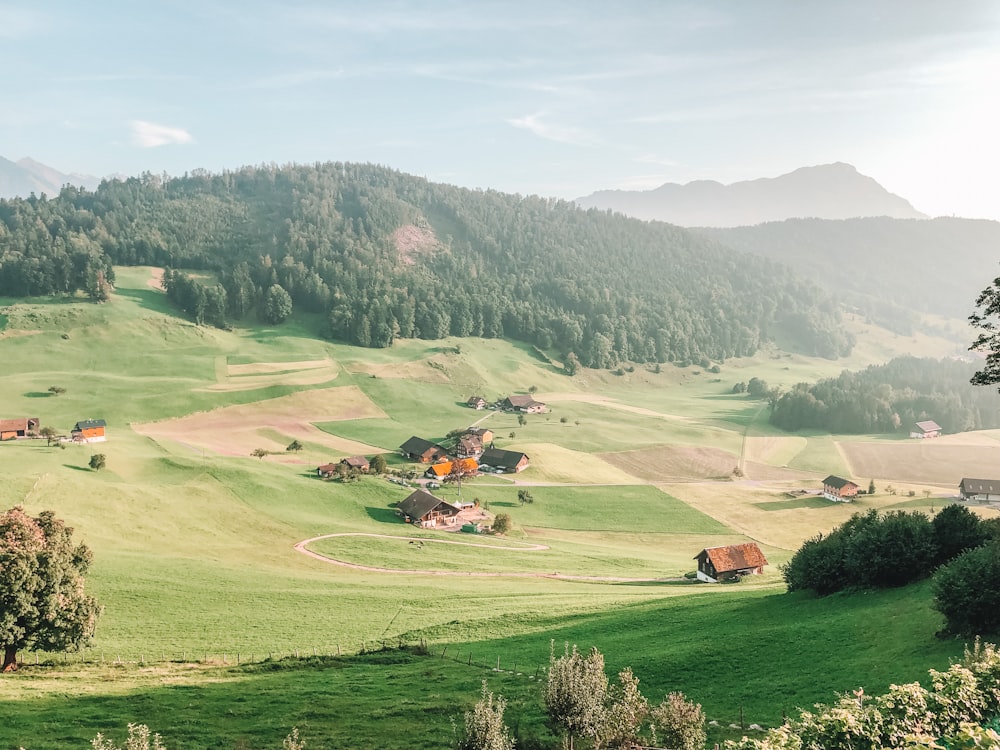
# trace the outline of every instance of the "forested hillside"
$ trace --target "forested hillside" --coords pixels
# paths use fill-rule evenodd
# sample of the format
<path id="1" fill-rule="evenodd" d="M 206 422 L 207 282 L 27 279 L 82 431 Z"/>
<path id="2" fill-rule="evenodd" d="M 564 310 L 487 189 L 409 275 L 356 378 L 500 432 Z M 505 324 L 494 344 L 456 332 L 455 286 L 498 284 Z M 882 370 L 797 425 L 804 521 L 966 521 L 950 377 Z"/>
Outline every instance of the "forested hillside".
<path id="1" fill-rule="evenodd" d="M 508 337 L 558 351 L 587 366 L 612 367 L 621 361 L 690 363 L 751 354 L 778 329 L 806 353 L 832 357 L 849 353 L 853 341 L 841 328 L 837 304 L 830 294 L 778 263 L 741 254 L 674 226 L 649 224 L 597 211 L 581 211 L 568 202 L 451 187 L 372 165 L 329 163 L 312 166 L 260 167 L 218 174 L 198 173 L 174 179 L 152 176 L 105 182 L 94 192 L 67 187 L 56 199 L 0 200 L 0 295 L 33 295 L 95 288 L 97 271 L 110 272 L 110 264 L 145 264 L 214 271 L 219 282 L 208 285 L 174 272 L 168 276 L 171 297 L 197 321 L 223 326 L 254 314 L 276 323 L 288 314 L 287 298 L 296 309 L 326 315 L 331 337 L 364 346 L 387 347 L 396 338 L 458 336 Z"/>
<path id="2" fill-rule="evenodd" d="M 908 335 L 919 325 L 919 318 L 924 312 L 963 320 L 972 312 L 974 300 L 987 283 L 1000 273 L 1000 222 L 954 218 L 923 220 L 879 217 L 842 220 L 798 219 L 728 229 L 700 228 L 693 231 L 743 251 L 787 264 L 825 287 L 884 327 Z"/>
<path id="3" fill-rule="evenodd" d="M 977 366 L 969 362 L 909 357 L 899 357 L 883 365 L 871 366 L 859 372 L 844 371 L 839 377 L 822 380 L 812 385 L 800 383 L 777 400 L 771 414 L 771 423 L 786 430 L 817 429 L 854 434 L 908 432 L 916 421 L 932 419 L 948 433 L 1000 427 L 1000 403 L 992 390 L 973 386 L 969 382 Z"/>

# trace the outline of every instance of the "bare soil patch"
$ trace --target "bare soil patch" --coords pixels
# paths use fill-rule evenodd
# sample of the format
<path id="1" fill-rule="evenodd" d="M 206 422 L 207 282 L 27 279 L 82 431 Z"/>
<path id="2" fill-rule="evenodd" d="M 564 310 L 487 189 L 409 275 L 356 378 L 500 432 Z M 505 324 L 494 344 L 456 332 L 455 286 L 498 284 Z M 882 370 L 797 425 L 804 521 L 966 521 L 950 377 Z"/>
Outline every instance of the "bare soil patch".
<path id="1" fill-rule="evenodd" d="M 988 478 L 996 475 L 1000 464 L 1000 443 L 988 436 L 971 433 L 926 440 L 914 440 L 910 442 L 839 442 L 838 446 L 850 466 L 852 475 L 858 477 L 875 477 L 891 480 L 950 486 L 957 486 L 963 477 Z"/>
<path id="2" fill-rule="evenodd" d="M 333 436 L 315 427 L 313 423 L 365 418 L 385 418 L 386 414 L 355 386 L 312 390 L 243 405 L 231 406 L 159 422 L 133 425 L 134 431 L 158 440 L 168 440 L 221 455 L 248 456 L 257 448 L 279 452 L 279 456 L 266 459 L 294 463 L 300 462 L 295 457 L 285 454 L 284 450 L 293 438 L 321 445 L 345 454 L 367 454 L 382 453 L 382 449 L 359 442 Z M 274 433 L 284 436 L 281 443 L 269 435 Z"/>
<path id="3" fill-rule="evenodd" d="M 335 380 L 339 374 L 339 366 L 334 361 L 327 359 L 305 361 L 227 365 L 221 357 L 217 358 L 216 375 L 219 382 L 198 390 L 207 391 L 228 392 L 258 389 L 278 385 L 290 385 L 294 386 L 317 385 Z"/>
<path id="4" fill-rule="evenodd" d="M 738 462 L 738 457 L 734 454 L 717 448 L 684 446 L 661 446 L 661 447 L 622 452 L 599 454 L 602 459 L 636 477 L 654 483 L 697 481 L 730 477 Z"/>
<path id="5" fill-rule="evenodd" d="M 669 420 L 683 422 L 693 422 L 692 418 L 659 412 L 652 410 L 623 403 L 611 398 L 589 393 L 545 393 L 543 394 L 536 394 L 534 398 L 544 403 L 564 401 L 574 401 L 595 404 L 618 410 L 646 416 L 657 417 Z"/>
<path id="6" fill-rule="evenodd" d="M 428 360 L 383 364 L 359 363 L 351 365 L 348 370 L 353 373 L 367 374 L 379 378 L 388 378 L 414 380 L 422 382 L 435 383 L 449 383 L 450 379 L 446 372 L 432 366 Z"/>
<path id="7" fill-rule="evenodd" d="M 333 366 L 332 360 L 326 359 L 289 362 L 265 362 L 246 364 L 227 365 L 227 376 L 236 377 L 252 375 L 284 373 L 294 371 L 315 369 Z"/>
<path id="8" fill-rule="evenodd" d="M 158 291 L 165 291 L 163 286 L 164 268 L 151 268 L 151 277 L 146 282 L 148 286 Z"/>
<path id="9" fill-rule="evenodd" d="M 429 226 L 419 226 L 415 224 L 409 224 L 401 227 L 393 233 L 392 239 L 403 264 L 412 265 L 416 263 L 416 256 L 422 252 L 434 248 L 439 244 L 435 234 Z"/>

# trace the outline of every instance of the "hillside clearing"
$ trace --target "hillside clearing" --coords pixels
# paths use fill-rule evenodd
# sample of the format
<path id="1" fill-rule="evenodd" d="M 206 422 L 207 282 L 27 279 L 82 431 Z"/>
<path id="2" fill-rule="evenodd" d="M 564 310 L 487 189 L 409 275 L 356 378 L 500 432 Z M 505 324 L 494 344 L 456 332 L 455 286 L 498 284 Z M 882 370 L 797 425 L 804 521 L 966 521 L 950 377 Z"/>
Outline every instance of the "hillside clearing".
<path id="1" fill-rule="evenodd" d="M 988 471 L 985 467 L 1000 467 L 1000 443 L 989 433 L 966 433 L 961 435 L 948 436 L 927 440 L 880 442 L 868 442 L 840 440 L 839 447 L 849 463 L 852 475 L 860 477 L 879 477 L 887 480 L 938 485 L 956 489 L 963 477 L 978 477 Z"/>

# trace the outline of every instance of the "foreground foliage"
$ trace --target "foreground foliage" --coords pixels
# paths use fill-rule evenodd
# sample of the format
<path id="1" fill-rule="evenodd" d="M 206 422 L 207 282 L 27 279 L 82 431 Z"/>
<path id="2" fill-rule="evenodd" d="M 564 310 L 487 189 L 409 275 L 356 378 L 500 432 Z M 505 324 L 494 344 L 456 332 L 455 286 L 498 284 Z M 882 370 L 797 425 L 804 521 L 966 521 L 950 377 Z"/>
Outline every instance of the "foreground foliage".
<path id="1" fill-rule="evenodd" d="M 91 561 L 91 552 L 84 544 L 73 544 L 72 531 L 49 510 L 36 517 L 29 516 L 19 505 L 0 514 L 0 646 L 4 650 L 3 672 L 17 670 L 17 651 L 29 648 L 48 651 L 75 650 L 88 642 L 93 634 L 100 608 L 95 599 L 84 594 L 84 578 Z"/>
<path id="2" fill-rule="evenodd" d="M 894 685 L 883 695 L 869 697 L 860 689 L 842 697 L 832 706 L 817 705 L 814 711 L 800 711 L 798 717 L 769 732 L 764 739 L 745 738 L 725 743 L 727 750 L 858 750 L 864 748 L 993 748 L 1000 747 L 1000 735 L 986 725 L 1000 717 L 1000 652 L 995 645 L 977 643 L 973 649 L 967 649 L 962 663 L 953 665 L 946 671 L 929 670 L 931 685 L 929 690 L 918 683 Z"/>

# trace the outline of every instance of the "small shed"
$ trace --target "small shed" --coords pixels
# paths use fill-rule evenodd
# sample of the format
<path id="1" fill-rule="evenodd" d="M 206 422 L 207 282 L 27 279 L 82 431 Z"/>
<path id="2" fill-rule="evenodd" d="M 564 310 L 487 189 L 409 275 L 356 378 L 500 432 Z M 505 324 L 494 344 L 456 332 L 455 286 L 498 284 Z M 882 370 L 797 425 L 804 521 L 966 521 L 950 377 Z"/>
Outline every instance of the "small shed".
<path id="1" fill-rule="evenodd" d="M 935 421 L 931 420 L 920 421 L 915 423 L 914 428 L 910 433 L 909 437 L 921 439 L 934 438 L 941 436 L 942 428 Z"/>
<path id="2" fill-rule="evenodd" d="M 751 542 L 742 544 L 716 547 L 703 549 L 694 559 L 698 562 L 697 579 L 707 582 L 716 582 L 737 579 L 745 575 L 761 574 L 764 566 L 768 564 L 766 559 L 756 543 Z"/>
<path id="3" fill-rule="evenodd" d="M 325 479 L 331 478 L 335 475 L 337 468 L 337 464 L 329 463 L 317 467 L 316 471 L 318 476 Z"/>
<path id="4" fill-rule="evenodd" d="M 849 480 L 832 475 L 830 475 L 823 480 L 823 497 L 836 502 L 851 502 L 858 493 L 860 489 L 858 485 Z"/>
<path id="5" fill-rule="evenodd" d="M 412 523 L 427 528 L 445 525 L 456 525 L 460 509 L 423 490 L 417 490 L 397 504 L 397 513 L 402 516 L 407 523 Z"/>

